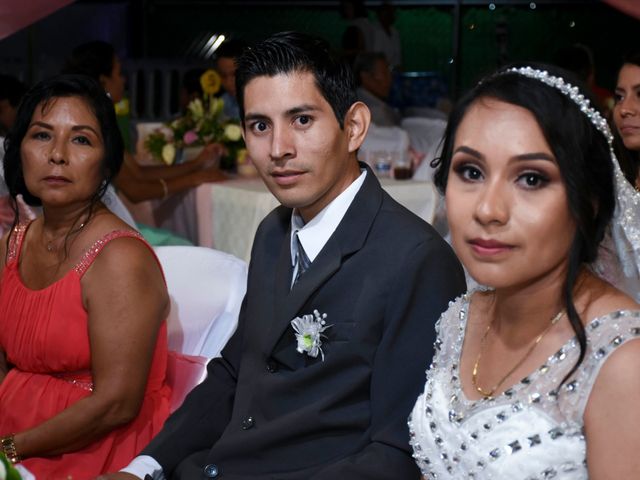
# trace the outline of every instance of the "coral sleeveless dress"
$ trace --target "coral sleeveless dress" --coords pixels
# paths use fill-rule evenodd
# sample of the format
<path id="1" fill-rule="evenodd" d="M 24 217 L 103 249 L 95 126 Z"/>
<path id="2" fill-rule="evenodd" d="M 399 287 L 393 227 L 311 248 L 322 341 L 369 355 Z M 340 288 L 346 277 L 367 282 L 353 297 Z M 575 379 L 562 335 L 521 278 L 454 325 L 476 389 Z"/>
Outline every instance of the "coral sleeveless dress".
<path id="1" fill-rule="evenodd" d="M 31 290 L 23 284 L 18 269 L 19 257 L 28 223 L 16 227 L 9 248 L 7 263 L 0 277 L 0 345 L 5 351 L 9 363 L 14 365 L 0 385 L 0 436 L 29 429 L 54 416 L 81 399 L 91 395 L 92 387 L 90 345 L 88 331 L 88 315 L 82 305 L 80 280 L 105 245 L 112 240 L 123 237 L 137 238 L 148 246 L 138 233 L 130 231 L 113 231 L 96 242 L 84 255 L 80 262 L 61 279 L 41 290 Z M 78 451 L 50 457 L 37 457 L 26 459 L 22 464 L 40 480 L 86 480 L 106 471 L 116 471 L 128 464 L 161 428 L 169 413 L 170 388 L 166 384 L 165 377 L 167 361 L 167 331 L 165 322 L 160 329 L 143 402 L 138 416 L 128 424 L 112 431 L 105 436 Z"/>

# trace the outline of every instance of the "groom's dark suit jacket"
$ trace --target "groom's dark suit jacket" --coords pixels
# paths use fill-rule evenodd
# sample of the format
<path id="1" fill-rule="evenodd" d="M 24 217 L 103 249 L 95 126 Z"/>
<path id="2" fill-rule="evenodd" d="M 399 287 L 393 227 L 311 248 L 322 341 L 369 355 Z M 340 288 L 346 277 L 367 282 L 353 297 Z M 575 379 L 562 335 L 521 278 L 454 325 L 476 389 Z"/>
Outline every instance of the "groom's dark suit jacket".
<path id="1" fill-rule="evenodd" d="M 360 480 L 420 478 L 410 452 L 407 417 L 425 382 L 425 371 L 431 359 L 434 340 L 434 324 L 450 301 L 465 290 L 464 272 L 451 249 L 430 226 L 406 210 L 384 192 L 371 170 L 336 231 L 299 281 L 290 289 L 292 274 L 290 250 L 290 209 L 279 207 L 263 221 L 255 237 L 249 272 L 247 293 L 241 310 L 238 328 L 219 358 L 209 362 L 207 379 L 188 396 L 183 406 L 168 419 L 162 431 L 142 453 L 156 458 L 169 478 L 189 479 L 218 478 L 229 480 L 268 479 Z M 296 341 L 290 320 L 316 310 L 327 315 L 328 330 L 322 346 L 325 360 L 296 352 Z"/>

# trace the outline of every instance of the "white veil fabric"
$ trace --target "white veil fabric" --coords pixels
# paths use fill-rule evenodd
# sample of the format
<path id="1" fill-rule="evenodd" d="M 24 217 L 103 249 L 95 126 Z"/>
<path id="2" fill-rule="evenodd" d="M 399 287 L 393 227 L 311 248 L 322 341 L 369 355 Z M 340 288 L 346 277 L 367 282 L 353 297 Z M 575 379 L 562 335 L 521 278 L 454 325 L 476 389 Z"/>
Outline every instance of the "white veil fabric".
<path id="1" fill-rule="evenodd" d="M 592 266 L 594 272 L 618 288 L 634 298 L 638 302 L 640 302 L 640 193 L 627 180 L 621 170 L 615 154 L 611 150 L 611 156 L 614 168 L 616 203 L 615 213 L 606 236 L 600 246 L 598 257 Z"/>

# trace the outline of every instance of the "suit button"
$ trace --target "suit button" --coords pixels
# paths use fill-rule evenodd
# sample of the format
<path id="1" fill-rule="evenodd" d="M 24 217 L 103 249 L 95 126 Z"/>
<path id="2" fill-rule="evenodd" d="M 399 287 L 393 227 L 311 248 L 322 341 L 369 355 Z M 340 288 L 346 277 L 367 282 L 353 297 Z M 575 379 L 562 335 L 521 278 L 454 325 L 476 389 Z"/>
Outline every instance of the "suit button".
<path id="1" fill-rule="evenodd" d="M 273 360 L 269 360 L 267 363 L 267 371 L 270 373 L 275 373 L 278 371 L 278 367 L 277 363 Z"/>
<path id="2" fill-rule="evenodd" d="M 204 467 L 204 473 L 207 479 L 208 478 L 215 478 L 218 476 L 219 472 L 217 465 L 213 464 L 209 464 Z"/>
<path id="3" fill-rule="evenodd" d="M 252 429 L 255 423 L 254 419 L 252 416 L 248 416 L 242 423 L 242 429 L 244 430 Z"/>

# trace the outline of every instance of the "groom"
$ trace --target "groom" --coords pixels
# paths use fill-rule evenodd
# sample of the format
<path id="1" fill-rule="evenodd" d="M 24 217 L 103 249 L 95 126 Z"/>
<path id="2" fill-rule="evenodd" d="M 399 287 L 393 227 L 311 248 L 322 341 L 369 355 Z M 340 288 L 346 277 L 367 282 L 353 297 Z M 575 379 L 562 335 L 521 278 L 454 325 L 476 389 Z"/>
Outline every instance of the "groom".
<path id="1" fill-rule="evenodd" d="M 324 41 L 295 32 L 275 35 L 248 50 L 238 59 L 237 90 L 247 149 L 264 182 L 283 205 L 266 217 L 256 233 L 249 271 L 248 286 L 237 330 L 218 359 L 209 362 L 207 379 L 194 390 L 142 454 L 126 470 L 141 478 L 193 479 L 214 478 L 233 480 L 264 479 L 364 480 L 420 478 L 410 453 L 407 417 L 424 384 L 425 372 L 432 355 L 435 322 L 451 300 L 465 290 L 463 271 L 449 247 L 430 226 L 403 208 L 383 191 L 372 171 L 357 161 L 356 154 L 366 134 L 371 117 L 366 106 L 357 100 L 350 70 L 333 57 Z M 120 472 L 107 478 L 137 478 Z"/>

